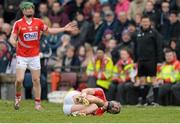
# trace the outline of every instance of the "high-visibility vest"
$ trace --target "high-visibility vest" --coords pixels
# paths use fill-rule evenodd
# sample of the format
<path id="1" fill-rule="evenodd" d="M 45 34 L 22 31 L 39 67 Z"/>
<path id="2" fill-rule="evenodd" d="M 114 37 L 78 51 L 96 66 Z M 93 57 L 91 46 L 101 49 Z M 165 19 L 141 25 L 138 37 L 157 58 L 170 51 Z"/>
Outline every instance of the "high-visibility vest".
<path id="1" fill-rule="evenodd" d="M 112 59 L 106 56 L 105 56 L 103 60 L 99 61 L 101 60 L 96 60 L 89 62 L 86 70 L 86 74 L 89 75 L 93 75 L 97 77 L 97 81 L 96 84 L 101 87 L 106 89 L 110 89 L 109 88 L 111 81 L 113 67 L 113 63 Z"/>
<path id="2" fill-rule="evenodd" d="M 123 65 L 117 64 L 114 66 L 113 71 L 113 79 L 118 80 L 125 80 L 123 81 L 129 80 L 134 81 L 135 79 L 136 73 L 137 75 L 137 69 L 136 71 L 135 66 L 133 62 L 133 61 L 128 64 L 124 65 L 124 68 Z"/>
<path id="3" fill-rule="evenodd" d="M 174 68 L 176 67 L 172 64 L 164 64 L 160 69 L 160 70 L 157 74 L 157 79 L 160 79 L 166 81 L 164 82 L 172 83 L 179 82 L 180 80 L 180 71 L 178 66 L 178 68 Z"/>

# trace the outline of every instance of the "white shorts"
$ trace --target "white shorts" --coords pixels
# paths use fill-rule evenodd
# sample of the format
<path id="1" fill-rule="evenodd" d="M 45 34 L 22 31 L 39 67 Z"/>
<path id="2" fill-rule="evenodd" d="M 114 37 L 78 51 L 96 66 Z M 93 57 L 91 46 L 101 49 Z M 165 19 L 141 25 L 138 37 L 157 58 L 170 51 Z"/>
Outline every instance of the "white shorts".
<path id="1" fill-rule="evenodd" d="M 64 101 L 63 104 L 64 102 L 63 109 L 64 114 L 69 115 L 71 114 L 71 109 L 74 104 L 75 104 L 73 98 L 75 95 L 80 94 L 80 92 L 76 91 L 71 91 L 64 97 Z"/>
<path id="2" fill-rule="evenodd" d="M 40 56 L 30 57 L 25 57 L 17 56 L 16 59 L 16 69 L 27 69 L 27 68 L 31 70 L 37 70 L 41 69 L 40 60 Z"/>

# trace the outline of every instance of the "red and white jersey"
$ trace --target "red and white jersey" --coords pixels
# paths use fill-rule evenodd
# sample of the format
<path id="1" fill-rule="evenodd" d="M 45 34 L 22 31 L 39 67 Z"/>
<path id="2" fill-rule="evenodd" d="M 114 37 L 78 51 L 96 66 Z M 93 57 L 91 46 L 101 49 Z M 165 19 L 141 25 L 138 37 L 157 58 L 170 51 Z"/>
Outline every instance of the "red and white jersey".
<path id="1" fill-rule="evenodd" d="M 32 57 L 37 56 L 39 55 L 40 47 L 40 36 L 41 31 L 47 31 L 48 27 L 42 22 L 43 21 L 37 18 L 32 18 L 32 22 L 30 23 L 27 22 L 25 18 L 26 17 L 24 17 L 19 20 L 15 22 L 13 28 L 12 33 L 17 34 L 18 38 L 18 42 L 17 46 L 16 51 L 17 56 L 28 57 Z"/>
<path id="2" fill-rule="evenodd" d="M 105 94 L 103 90 L 104 89 L 99 88 L 95 88 L 95 91 L 94 96 L 95 96 L 101 99 L 105 102 L 107 101 Z"/>
<path id="3" fill-rule="evenodd" d="M 104 89 L 99 88 L 95 88 L 95 91 L 94 96 L 95 96 L 101 99 L 105 102 L 107 101 L 105 94 L 103 90 Z M 105 110 L 104 111 L 102 107 L 100 107 L 95 111 L 94 115 L 100 116 L 104 114 Z"/>

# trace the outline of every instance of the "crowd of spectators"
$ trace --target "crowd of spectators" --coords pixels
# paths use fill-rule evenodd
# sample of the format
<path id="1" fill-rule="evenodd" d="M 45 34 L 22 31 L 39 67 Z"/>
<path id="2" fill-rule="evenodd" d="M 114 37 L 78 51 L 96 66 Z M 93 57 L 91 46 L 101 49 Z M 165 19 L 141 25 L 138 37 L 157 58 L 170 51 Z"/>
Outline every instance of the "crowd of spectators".
<path id="1" fill-rule="evenodd" d="M 111 58 L 114 66 L 121 57 L 119 52 L 125 48 L 131 49 L 131 57 L 136 63 L 136 46 L 137 48 L 135 35 L 142 30 L 141 17 L 148 17 L 151 21 L 151 28 L 158 33 L 159 39 L 162 44 L 162 53 L 167 49 L 167 47 L 173 49 L 176 54 L 176 58 L 180 60 L 180 0 L 31 0 L 35 5 L 35 17 L 42 19 L 44 23 L 50 27 L 62 27 L 71 21 L 77 24 L 78 29 L 70 33 L 66 32 L 55 35 L 51 35 L 43 33 L 41 39 L 41 61 L 43 80 L 46 83 L 47 73 L 46 69 L 50 68 L 51 71 L 60 72 L 79 72 L 81 68 L 87 68 L 89 61 L 93 61 L 99 48 L 104 46 L 103 50 L 107 56 Z M 20 19 L 22 15 L 19 8 L 19 3 L 23 0 L 1 0 L 0 5 L 0 73 L 15 73 L 14 69 L 15 55 L 14 49 L 9 42 L 9 39 L 13 24 L 16 20 Z M 143 49 L 149 49 L 148 44 L 145 44 Z M 165 61 L 165 56 L 161 54 L 162 61 Z M 155 52 L 158 48 L 156 49 L 151 50 Z"/>

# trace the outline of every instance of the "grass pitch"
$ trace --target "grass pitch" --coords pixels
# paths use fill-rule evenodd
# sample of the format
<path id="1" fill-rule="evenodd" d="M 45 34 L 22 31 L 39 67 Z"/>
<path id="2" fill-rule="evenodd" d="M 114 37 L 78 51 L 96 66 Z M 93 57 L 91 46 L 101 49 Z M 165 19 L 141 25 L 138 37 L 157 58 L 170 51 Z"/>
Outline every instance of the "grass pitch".
<path id="1" fill-rule="evenodd" d="M 100 117 L 96 116 L 77 117 L 65 116 L 62 111 L 62 104 L 56 104 L 48 103 L 47 101 L 43 101 L 42 104 L 45 109 L 45 110 L 39 112 L 35 110 L 34 109 L 34 102 L 30 100 L 24 100 L 22 101 L 20 110 L 14 110 L 13 105 L 13 101 L 4 101 L 0 100 L 0 123 L 7 122 L 11 123 L 14 122 L 21 123 L 19 122 L 27 123 L 31 123 L 35 122 L 40 123 L 75 123 L 105 123 L 114 123 L 118 122 L 121 123 L 125 122 L 129 123 L 134 122 L 138 123 L 145 122 L 152 122 L 156 123 L 161 122 L 168 123 L 175 122 L 179 122 L 180 124 L 180 107 L 175 107 L 171 106 L 165 107 L 145 107 L 139 108 L 135 106 L 124 106 L 120 114 L 114 115 L 109 114 L 107 113 Z"/>

